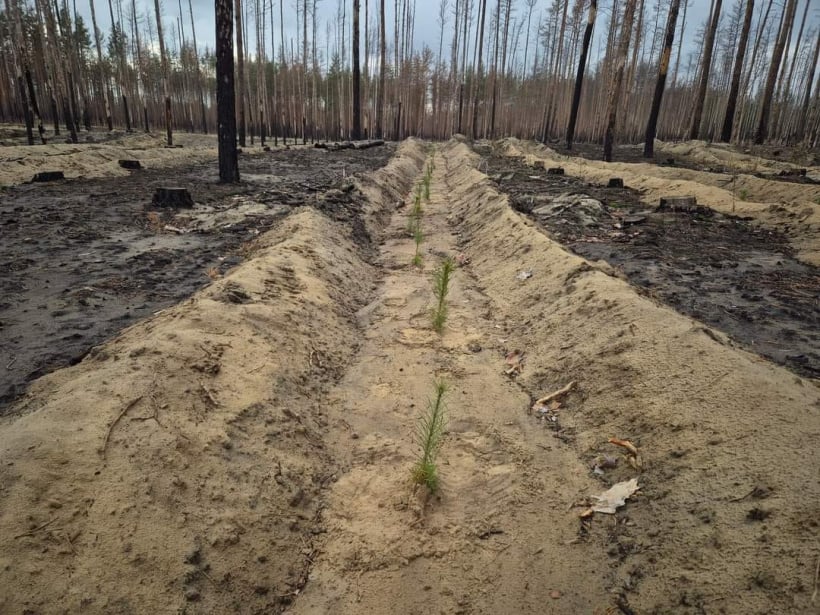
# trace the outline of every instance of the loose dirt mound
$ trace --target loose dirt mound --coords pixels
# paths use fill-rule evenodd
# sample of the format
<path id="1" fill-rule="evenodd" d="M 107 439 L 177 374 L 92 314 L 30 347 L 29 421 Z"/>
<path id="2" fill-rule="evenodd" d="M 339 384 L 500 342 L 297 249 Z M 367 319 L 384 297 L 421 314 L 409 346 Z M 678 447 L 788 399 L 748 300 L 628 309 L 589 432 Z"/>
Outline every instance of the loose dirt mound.
<path id="1" fill-rule="evenodd" d="M 331 153 L 312 148 L 281 149 L 260 155 L 240 157 L 241 184 L 219 184 L 213 159 L 206 163 L 137 171 L 128 177 L 71 180 L 44 184 L 20 185 L 6 189 L 0 203 L 0 263 L 0 353 L 0 365 L 6 369 L 0 384 L 0 415 L 30 380 L 79 361 L 90 349 L 135 322 L 184 299 L 246 258 L 248 242 L 267 230 L 296 207 L 313 206 L 352 228 L 360 245 L 368 241 L 361 208 L 376 208 L 355 190 L 354 178 L 385 166 L 395 150 L 393 144 L 365 151 L 353 150 Z M 195 203 L 193 208 L 154 207 L 152 199 L 155 189 L 171 185 L 187 189 Z"/>
<path id="2" fill-rule="evenodd" d="M 1 421 L 3 462 L 0 477 L 0 612 L 142 613 L 147 612 L 278 612 L 302 589 L 311 560 L 319 510 L 318 493 L 335 478 L 322 438 L 322 393 L 338 376 L 358 346 L 355 312 L 369 294 L 376 274 L 352 239 L 354 230 L 308 208 L 288 217 L 278 229 L 260 237 L 256 256 L 188 301 L 131 328 L 77 365 L 37 380 L 12 416 Z M 375 173 L 370 189 L 370 219 L 405 193 L 419 162 L 418 145 L 407 143 L 389 166 Z"/>
<path id="3" fill-rule="evenodd" d="M 604 162 L 561 155 L 546 147 L 507 138 L 501 145 L 509 155 L 523 156 L 529 164 L 546 162 L 548 166 L 563 166 L 567 174 L 598 184 L 606 184 L 612 177 L 621 177 L 626 185 L 639 191 L 647 204 L 657 205 L 660 197 L 690 195 L 697 197 L 698 203 L 720 212 L 749 217 L 759 222 L 783 232 L 790 237 L 798 251 L 800 258 L 814 265 L 820 264 L 820 186 L 794 183 L 765 179 L 746 174 L 723 174 L 641 163 Z M 769 168 L 769 162 L 758 159 L 762 168 Z"/>
<path id="4" fill-rule="evenodd" d="M 494 317 L 509 323 L 510 346 L 524 349 L 529 357 L 520 383 L 534 396 L 572 381 L 578 381 L 577 406 L 558 414 L 559 433 L 590 466 L 596 456 L 615 453 L 608 437 L 628 438 L 638 446 L 646 466 L 640 475 L 626 463 L 604 474 L 601 487 L 637 475 L 642 490 L 617 517 L 596 516 L 587 529 L 586 537 L 613 566 L 615 575 L 607 579 L 610 590 L 623 593 L 636 612 L 808 612 L 818 554 L 820 488 L 816 479 L 820 459 L 814 442 L 820 433 L 820 393 L 814 384 L 729 345 L 718 333 L 636 294 L 628 284 L 610 275 L 608 266 L 592 264 L 564 251 L 511 209 L 475 168 L 479 159 L 460 144 L 447 148 L 453 215 L 472 263 L 469 267 L 492 302 Z M 556 544 L 552 560 L 559 561 L 571 547 Z M 522 271 L 532 271 L 532 277 L 517 276 Z M 543 428 L 533 418 L 532 430 Z"/>

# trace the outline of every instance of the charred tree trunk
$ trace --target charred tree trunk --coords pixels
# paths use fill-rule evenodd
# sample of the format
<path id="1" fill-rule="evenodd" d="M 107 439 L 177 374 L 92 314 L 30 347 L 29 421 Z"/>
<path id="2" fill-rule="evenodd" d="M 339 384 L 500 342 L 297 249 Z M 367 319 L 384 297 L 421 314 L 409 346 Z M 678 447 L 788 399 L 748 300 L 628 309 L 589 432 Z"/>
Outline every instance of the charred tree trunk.
<path id="1" fill-rule="evenodd" d="M 352 83 L 352 139 L 357 140 L 361 138 L 361 108 L 360 91 L 361 79 L 359 49 L 360 45 L 359 36 L 359 24 L 360 0 L 353 0 L 352 49 L 353 70 Z"/>
<path id="2" fill-rule="evenodd" d="M 244 57 L 242 19 L 242 7 L 241 0 L 235 0 L 236 40 L 238 62 L 237 66 L 238 74 L 238 94 L 237 98 L 238 114 L 238 134 L 239 144 L 242 148 L 246 146 L 246 128 L 245 105 L 245 86 Z"/>
<path id="3" fill-rule="evenodd" d="M 478 110 L 481 91 L 481 83 L 483 76 L 483 44 L 485 24 L 487 0 L 482 0 L 480 15 L 478 50 L 478 54 L 477 71 L 474 77 L 475 81 L 473 106 L 472 115 L 471 138 L 474 139 L 478 137 Z"/>
<path id="4" fill-rule="evenodd" d="M 216 69 L 219 177 L 221 182 L 235 183 L 239 181 L 238 161 L 236 143 L 236 127 L 233 44 L 233 9 L 232 0 L 215 0 L 216 40 Z"/>
<path id="5" fill-rule="evenodd" d="M 607 120 L 604 138 L 604 159 L 608 162 L 612 161 L 615 128 L 617 119 L 617 113 L 625 66 L 628 53 L 636 5 L 636 0 L 627 0 L 615 64 L 609 96 L 606 116 Z"/>
<path id="6" fill-rule="evenodd" d="M 784 8 L 786 17 L 783 22 L 773 53 L 762 97 L 762 104 L 757 129 L 754 140 L 756 144 L 761 144 L 768 138 L 768 126 L 772 103 L 772 99 L 780 65 L 791 27 L 796 7 L 796 0 L 789 0 Z"/>
<path id="7" fill-rule="evenodd" d="M 657 124 L 665 88 L 677 23 L 680 0 L 672 0 L 668 17 L 663 48 L 660 57 L 658 74 L 649 117 L 645 134 L 644 157 L 651 159 L 654 155 L 654 142 L 657 130 Z"/>
<path id="8" fill-rule="evenodd" d="M 798 125 L 797 134 L 798 139 L 802 140 L 806 133 L 806 125 L 808 121 L 814 75 L 814 69 L 817 65 L 820 54 L 820 32 L 818 32 L 815 48 L 812 61 L 809 65 L 806 87 L 800 113 L 800 121 Z"/>
<path id="9" fill-rule="evenodd" d="M 385 0 L 380 0 L 380 58 L 379 77 L 378 98 L 376 112 L 376 128 L 375 133 L 378 138 L 383 138 L 384 107 L 385 101 L 386 73 L 386 32 L 385 9 Z"/>
<path id="10" fill-rule="evenodd" d="M 730 142 L 732 135 L 735 114 L 746 50 L 752 21 L 754 6 L 754 0 L 747 0 L 746 9 L 734 66 L 732 78 L 721 134 L 721 141 L 726 143 Z"/>
<path id="11" fill-rule="evenodd" d="M 714 47 L 714 42 L 716 35 L 722 4 L 722 0 L 715 0 L 714 10 L 705 42 L 700 81 L 696 96 L 690 132 L 690 139 L 697 139 L 700 133 L 700 129 L 704 105 L 712 63 L 712 58 Z"/>
<path id="12" fill-rule="evenodd" d="M 597 14 L 598 4 L 598 0 L 591 0 L 590 8 L 587 23 L 583 37 L 581 54 L 575 81 L 566 141 L 568 150 L 572 148 L 583 84 L 588 54 Z"/>
<path id="13" fill-rule="evenodd" d="M 155 7 L 157 26 L 157 31 L 160 50 L 161 62 L 162 66 L 165 106 L 166 141 L 170 148 L 173 144 L 172 124 L 171 109 L 171 102 L 169 84 L 168 62 L 162 30 L 162 21 L 159 0 L 155 0 Z"/>

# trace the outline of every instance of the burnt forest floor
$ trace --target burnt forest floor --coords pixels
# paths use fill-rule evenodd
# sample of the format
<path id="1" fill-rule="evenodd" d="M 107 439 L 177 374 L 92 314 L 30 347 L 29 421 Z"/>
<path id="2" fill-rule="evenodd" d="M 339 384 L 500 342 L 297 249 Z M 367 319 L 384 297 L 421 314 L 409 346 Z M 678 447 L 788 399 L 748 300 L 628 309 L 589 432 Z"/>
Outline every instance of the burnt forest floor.
<path id="1" fill-rule="evenodd" d="M 32 379 L 81 360 L 91 348 L 135 322 L 184 299 L 242 261 L 248 252 L 248 242 L 274 225 L 295 207 L 312 204 L 334 218 L 352 223 L 355 235 L 366 237 L 356 212 L 358 198 L 350 176 L 383 167 L 395 151 L 394 144 L 370 149 L 332 152 L 310 148 L 296 148 L 240 157 L 241 184 L 230 185 L 217 184 L 216 162 L 164 169 L 134 171 L 129 177 L 69 180 L 13 186 L 0 191 L 0 339 L 0 416 Z M 187 187 L 195 204 L 192 209 L 158 208 L 151 205 L 154 189 L 161 186 Z"/>
<path id="2" fill-rule="evenodd" d="M 474 148 L 483 157 L 480 167 L 493 179 L 515 209 L 530 216 L 547 234 L 575 253 L 592 261 L 605 260 L 645 293 L 698 320 L 725 333 L 742 346 L 809 378 L 820 378 L 820 270 L 795 259 L 786 237 L 741 219 L 700 206 L 693 212 L 660 211 L 643 204 L 637 191 L 593 185 L 571 176 L 550 175 L 517 159 L 498 154 L 488 147 Z M 601 202 L 602 208 L 568 207 L 546 211 L 540 206 L 565 192 L 588 196 Z"/>
<path id="3" fill-rule="evenodd" d="M 755 172 L 754 176 L 773 181 L 811 185 L 820 185 L 820 181 L 800 174 L 799 169 L 806 166 L 817 166 L 820 162 L 820 153 L 815 151 L 795 150 L 788 148 L 766 145 L 768 146 L 755 146 L 748 150 L 749 154 L 774 163 L 780 163 L 793 169 L 792 171 L 772 172 Z M 659 166 L 674 167 L 710 173 L 731 175 L 734 171 L 730 165 L 720 163 L 708 164 L 691 156 L 656 151 L 652 158 L 643 158 L 643 147 L 633 145 L 624 145 L 615 148 L 613 155 L 613 162 L 641 164 L 655 164 Z M 603 160 L 603 145 L 591 143 L 573 144 L 573 150 L 568 150 L 563 143 L 549 143 L 550 147 L 556 152 L 562 155 L 574 156 L 590 160 Z"/>

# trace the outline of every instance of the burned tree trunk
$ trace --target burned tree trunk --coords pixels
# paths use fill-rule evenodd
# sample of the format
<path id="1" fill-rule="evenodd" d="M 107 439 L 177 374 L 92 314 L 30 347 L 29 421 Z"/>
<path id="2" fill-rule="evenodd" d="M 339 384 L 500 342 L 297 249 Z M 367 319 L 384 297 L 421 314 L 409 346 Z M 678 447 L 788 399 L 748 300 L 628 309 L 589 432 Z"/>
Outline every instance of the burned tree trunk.
<path id="1" fill-rule="evenodd" d="M 604 138 L 604 160 L 611 163 L 614 141 L 614 134 L 617 118 L 617 112 L 624 72 L 630 41 L 636 5 L 636 0 L 627 0 L 613 74 L 609 95 L 606 116 L 607 120 Z"/>
<path id="2" fill-rule="evenodd" d="M 165 105 L 165 116 L 167 144 L 170 148 L 173 144 L 171 109 L 171 101 L 169 87 L 168 59 L 166 53 L 164 39 L 162 31 L 162 21 L 159 0 L 155 0 L 155 6 L 157 26 L 157 32 L 160 50 L 163 78 Z"/>
<path id="3" fill-rule="evenodd" d="M 796 0 L 789 0 L 784 9 L 785 17 L 774 49 L 762 97 L 762 104 L 757 129 L 754 140 L 755 144 L 761 144 L 768 138 L 768 124 L 771 111 L 773 93 L 783 54 L 794 17 L 796 6 Z"/>
<path id="4" fill-rule="evenodd" d="M 246 146 L 246 129 L 245 106 L 245 89 L 244 66 L 244 53 L 242 21 L 242 9 L 241 0 L 235 0 L 236 20 L 236 37 L 238 64 L 238 98 L 237 102 L 238 106 L 238 130 L 239 144 L 242 148 Z"/>
<path id="5" fill-rule="evenodd" d="M 359 24 L 360 0 L 353 0 L 352 58 L 353 62 L 352 89 L 352 112 L 353 116 L 352 121 L 352 131 L 351 135 L 353 140 L 357 140 L 361 138 L 361 114 L 360 85 L 361 79 L 359 49 L 360 45 L 359 36 Z"/>
<path id="6" fill-rule="evenodd" d="M 659 115 L 667 77 L 677 23 L 680 0 L 673 0 L 668 17 L 663 48 L 661 54 L 657 79 L 645 135 L 644 157 L 651 159 L 654 155 L 654 144 L 657 128 L 657 123 Z"/>
<path id="7" fill-rule="evenodd" d="M 711 21 L 704 46 L 704 53 L 702 63 L 701 76 L 698 89 L 695 100 L 695 104 L 690 132 L 690 139 L 697 139 L 700 133 L 700 129 L 705 99 L 712 63 L 712 58 L 714 47 L 714 42 L 716 35 L 722 4 L 722 0 L 715 0 L 715 3 Z"/>
<path id="8" fill-rule="evenodd" d="M 746 9 L 734 66 L 732 78 L 721 134 L 721 141 L 727 143 L 731 140 L 734 122 L 734 118 L 745 56 L 752 21 L 754 6 L 754 0 L 747 0 Z"/>
<path id="9" fill-rule="evenodd" d="M 233 34 L 233 7 L 232 0 L 215 0 L 216 40 L 216 68 L 219 172 L 220 181 L 234 183 L 239 181 L 238 160 L 236 142 L 235 94 L 234 81 Z"/>
<path id="10" fill-rule="evenodd" d="M 567 145 L 567 149 L 571 149 L 574 137 L 581 97 L 582 89 L 588 54 L 597 13 L 598 4 L 598 0 L 591 0 L 590 8 L 587 23 L 583 37 L 581 54 L 575 81 L 566 141 Z"/>
<path id="11" fill-rule="evenodd" d="M 383 138 L 383 125 L 386 77 L 386 36 L 385 13 L 385 0 L 380 0 L 380 60 L 379 75 L 378 98 L 376 112 L 376 125 L 375 136 L 379 138 Z"/>

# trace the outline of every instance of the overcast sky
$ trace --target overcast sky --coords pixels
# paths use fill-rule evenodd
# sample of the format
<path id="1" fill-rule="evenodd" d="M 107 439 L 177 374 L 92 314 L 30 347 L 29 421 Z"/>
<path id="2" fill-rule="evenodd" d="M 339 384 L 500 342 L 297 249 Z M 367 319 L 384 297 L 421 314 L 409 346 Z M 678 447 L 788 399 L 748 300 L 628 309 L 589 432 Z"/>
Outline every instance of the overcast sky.
<path id="1" fill-rule="evenodd" d="M 438 51 L 440 30 L 438 18 L 440 0 L 416 0 L 415 44 L 417 48 L 424 44 L 429 45 L 434 51 Z M 192 0 L 198 45 L 200 50 L 214 47 L 214 0 Z M 684 38 L 684 49 L 691 49 L 696 30 L 708 19 L 710 0 L 689 0 Z M 323 54 L 328 22 L 332 28 L 336 28 L 338 5 L 339 0 L 316 0 L 318 17 L 317 35 L 320 41 L 319 52 Z M 110 20 L 107 2 L 103 0 L 76 0 L 77 10 L 91 27 L 89 1 L 95 1 L 98 27 L 107 35 L 110 30 Z M 170 42 L 171 35 L 179 17 L 179 0 L 160 0 L 166 37 L 171 48 L 176 48 L 175 44 Z M 295 0 L 284 0 L 284 22 L 286 39 L 291 39 L 295 49 L 297 30 Z M 797 21 L 801 18 L 806 2 L 811 3 L 809 23 L 814 28 L 820 21 L 820 0 L 798 0 Z M 608 20 L 610 0 L 602 0 L 595 34 L 599 43 L 602 39 L 601 34 Z M 154 8 L 152 0 L 136 0 L 137 11 L 143 16 L 149 11 L 153 19 Z M 277 50 L 279 46 L 279 0 L 259 0 L 268 3 L 274 1 L 274 22 Z M 551 0 L 538 0 L 534 12 L 532 29 L 534 33 L 539 12 L 546 12 Z M 184 15 L 183 29 L 188 40 L 191 35 L 187 0 L 182 0 Z M 453 16 L 450 9 L 444 35 L 445 51 L 452 36 Z M 526 5 L 524 0 L 513 0 L 516 14 L 523 19 L 526 15 Z M 377 17 L 379 0 L 368 0 L 370 7 L 371 24 Z M 393 0 L 387 0 L 387 24 L 393 24 Z M 724 18 L 728 15 L 737 0 L 725 0 L 723 10 Z M 525 33 L 521 34 L 519 58 L 523 55 Z M 252 33 L 248 44 L 252 54 L 255 47 L 255 39 Z M 388 25 L 388 46 L 393 41 L 392 27 Z M 348 25 L 353 0 L 347 0 Z M 130 5 L 129 0 L 122 0 L 124 13 Z M 364 22 L 364 0 L 360 0 L 362 8 L 362 22 Z M 254 0 L 244 0 L 252 9 Z M 796 22 L 793 36 L 794 40 L 799 26 Z M 266 43 L 270 49 L 270 32 Z M 647 10 L 655 2 L 647 2 Z M 333 47 L 333 32 L 329 46 Z M 449 0 L 450 8 L 454 4 L 454 0 Z M 265 17 L 269 31 L 269 17 Z M 780 4 L 783 0 L 777 0 L 775 4 Z"/>

